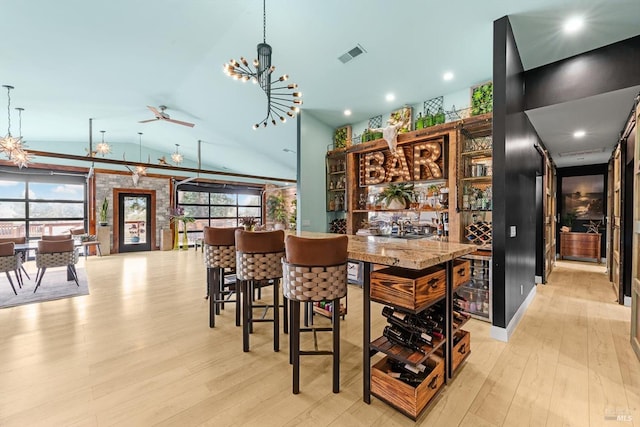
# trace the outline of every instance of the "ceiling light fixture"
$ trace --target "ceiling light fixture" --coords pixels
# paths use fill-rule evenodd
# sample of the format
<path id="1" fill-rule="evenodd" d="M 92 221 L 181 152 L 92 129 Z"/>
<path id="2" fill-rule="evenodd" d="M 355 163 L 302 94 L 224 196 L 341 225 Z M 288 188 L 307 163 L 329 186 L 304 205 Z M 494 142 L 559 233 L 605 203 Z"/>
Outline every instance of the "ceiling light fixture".
<path id="1" fill-rule="evenodd" d="M 7 90 L 7 94 L 8 104 L 7 108 L 8 126 L 6 136 L 0 139 L 0 151 L 6 155 L 8 159 L 12 161 L 20 168 L 27 167 L 32 158 L 24 149 L 23 145 L 22 136 L 16 137 L 12 136 L 11 131 L 11 117 L 10 108 L 11 100 L 10 91 L 15 87 L 8 85 L 3 85 Z M 22 108 L 15 108 L 19 111 L 20 123 L 20 135 L 21 133 L 21 114 L 24 109 Z"/>
<path id="2" fill-rule="evenodd" d="M 584 18 L 580 17 L 575 16 L 577 17 L 572 17 L 566 20 L 563 27 L 565 33 L 570 34 L 576 33 L 577 32 L 583 28 L 584 24 Z"/>
<path id="3" fill-rule="evenodd" d="M 101 142 L 97 144 L 96 148 L 96 152 L 104 157 L 105 155 L 110 153 L 111 152 L 111 148 L 108 143 L 107 144 L 104 140 L 104 135 L 106 131 L 102 130 L 101 129 L 102 137 Z"/>
<path id="4" fill-rule="evenodd" d="M 445 72 L 443 75 L 443 80 L 447 81 L 451 81 L 454 77 L 454 74 L 451 72 Z"/>
<path id="5" fill-rule="evenodd" d="M 175 164 L 181 164 L 183 160 L 183 156 L 179 153 L 179 144 L 175 144 L 176 148 L 176 150 L 171 156 L 172 159 Z"/>
<path id="6" fill-rule="evenodd" d="M 392 93 L 388 93 L 385 98 L 385 99 L 387 99 L 385 100 L 390 102 L 395 100 L 395 95 Z"/>
<path id="7" fill-rule="evenodd" d="M 132 173 L 132 177 L 134 186 L 137 186 L 139 181 L 140 176 L 144 176 L 147 172 L 147 168 L 141 165 L 137 165 L 135 169 L 132 169 L 127 165 L 124 166 Z M 138 132 L 139 138 L 139 162 L 141 162 L 141 142 L 142 132 Z M 123 154 L 124 161 L 126 161 L 126 159 Z M 150 158 L 147 162 L 150 163 Z"/>
<path id="8" fill-rule="evenodd" d="M 293 83 L 275 87 L 271 84 L 287 81 L 289 77 L 285 74 L 272 81 L 271 76 L 276 67 L 271 64 L 272 47 L 266 41 L 266 0 L 263 0 L 263 42 L 257 45 L 257 58 L 252 62 L 253 68 L 244 57 L 240 57 L 240 62 L 233 59 L 224 64 L 224 73 L 236 80 L 246 82 L 251 80 L 254 84 L 258 83 L 267 96 L 267 113 L 265 118 L 252 127 L 258 129 L 260 122 L 265 128 L 270 120 L 274 126 L 278 118 L 282 123 L 286 122 L 286 116 L 293 118 L 302 104 L 302 92 L 289 92 L 298 88 L 297 84 Z"/>
<path id="9" fill-rule="evenodd" d="M 347 109 L 345 110 L 344 111 L 344 115 L 347 116 L 351 116 L 352 112 L 351 110 Z"/>
<path id="10" fill-rule="evenodd" d="M 573 134 L 574 138 L 581 138 L 585 136 L 586 134 L 587 133 L 583 130 L 576 130 Z"/>

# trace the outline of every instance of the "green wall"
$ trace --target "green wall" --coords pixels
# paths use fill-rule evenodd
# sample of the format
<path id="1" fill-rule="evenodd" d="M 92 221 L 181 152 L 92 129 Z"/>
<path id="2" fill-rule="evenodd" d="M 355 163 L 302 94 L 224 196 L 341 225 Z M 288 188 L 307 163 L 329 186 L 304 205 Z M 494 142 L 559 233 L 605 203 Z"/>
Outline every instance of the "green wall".
<path id="1" fill-rule="evenodd" d="M 324 232 L 328 231 L 325 197 L 326 193 L 325 157 L 328 145 L 332 142 L 333 129 L 320 121 L 308 111 L 304 111 L 299 114 L 298 141 L 298 146 L 297 150 L 298 156 L 297 181 L 298 209 L 298 230 L 307 231 Z"/>

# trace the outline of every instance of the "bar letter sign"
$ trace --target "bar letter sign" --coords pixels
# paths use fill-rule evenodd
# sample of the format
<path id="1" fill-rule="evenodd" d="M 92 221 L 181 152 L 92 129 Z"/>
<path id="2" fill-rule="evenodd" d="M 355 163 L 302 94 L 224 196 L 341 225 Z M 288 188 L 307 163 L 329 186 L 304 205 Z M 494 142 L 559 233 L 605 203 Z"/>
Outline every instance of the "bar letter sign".
<path id="1" fill-rule="evenodd" d="M 359 185 L 364 186 L 392 182 L 419 181 L 446 178 L 447 167 L 444 154 L 446 145 L 443 139 L 433 141 L 419 142 L 397 148 L 395 156 L 388 149 L 379 151 L 361 154 L 360 158 Z"/>

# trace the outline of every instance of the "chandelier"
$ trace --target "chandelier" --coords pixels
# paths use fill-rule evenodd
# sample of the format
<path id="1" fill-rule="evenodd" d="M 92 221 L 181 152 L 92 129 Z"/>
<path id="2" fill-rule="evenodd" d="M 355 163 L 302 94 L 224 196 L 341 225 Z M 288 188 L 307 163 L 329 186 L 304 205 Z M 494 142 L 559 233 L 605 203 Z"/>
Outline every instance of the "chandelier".
<path id="1" fill-rule="evenodd" d="M 101 154 L 103 157 L 111 152 L 111 148 L 108 143 L 107 144 L 104 140 L 104 135 L 106 131 L 102 130 L 101 129 L 102 137 L 101 142 L 97 144 L 96 149 L 97 154 Z"/>
<path id="2" fill-rule="evenodd" d="M 15 108 L 19 111 L 20 130 L 19 128 L 20 137 L 15 137 L 11 135 L 11 119 L 10 106 L 11 102 L 10 91 L 15 87 L 8 85 L 3 85 L 7 90 L 7 95 L 8 101 L 7 112 L 8 122 L 7 135 L 0 139 L 0 151 L 4 153 L 7 157 L 10 160 L 20 168 L 28 167 L 28 163 L 32 160 L 32 156 L 24 149 L 24 145 L 21 133 L 21 119 L 23 108 Z"/>
<path id="3" fill-rule="evenodd" d="M 175 144 L 176 148 L 176 150 L 171 156 L 172 159 L 175 164 L 181 164 L 183 160 L 183 158 L 182 154 L 179 153 L 179 144 Z"/>
<path id="4" fill-rule="evenodd" d="M 255 84 L 259 84 L 267 97 L 267 113 L 264 119 L 252 126 L 256 130 L 260 124 L 266 127 L 269 121 L 275 126 L 278 118 L 282 123 L 286 122 L 286 116 L 293 118 L 299 110 L 299 105 L 302 105 L 302 92 L 290 92 L 298 87 L 295 83 L 271 86 L 289 80 L 286 74 L 272 80 L 272 74 L 276 68 L 271 63 L 272 47 L 266 43 L 266 0 L 263 0 L 263 42 L 257 45 L 257 58 L 252 61 L 253 68 L 243 56 L 237 62 L 234 58 L 224 65 L 224 73 L 236 80 L 246 82 L 250 80 Z"/>

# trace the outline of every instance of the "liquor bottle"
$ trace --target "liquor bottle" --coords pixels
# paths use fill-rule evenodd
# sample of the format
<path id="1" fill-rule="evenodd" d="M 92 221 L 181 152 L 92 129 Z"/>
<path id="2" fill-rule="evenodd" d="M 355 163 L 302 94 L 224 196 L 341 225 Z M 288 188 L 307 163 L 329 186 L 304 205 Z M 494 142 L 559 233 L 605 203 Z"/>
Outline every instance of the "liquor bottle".
<path id="1" fill-rule="evenodd" d="M 422 113 L 418 113 L 418 117 L 416 120 L 415 124 L 415 128 L 416 130 L 425 128 L 424 127 L 424 118 L 422 117 Z"/>
<path id="2" fill-rule="evenodd" d="M 434 124 L 444 124 L 446 119 L 444 111 L 441 105 L 434 117 Z"/>
<path id="3" fill-rule="evenodd" d="M 434 125 L 434 117 L 429 108 L 427 111 L 424 120 L 424 127 L 426 128 Z"/>
<path id="4" fill-rule="evenodd" d="M 329 200 L 329 211 L 335 211 L 335 201 L 333 197 L 332 196 Z"/>

